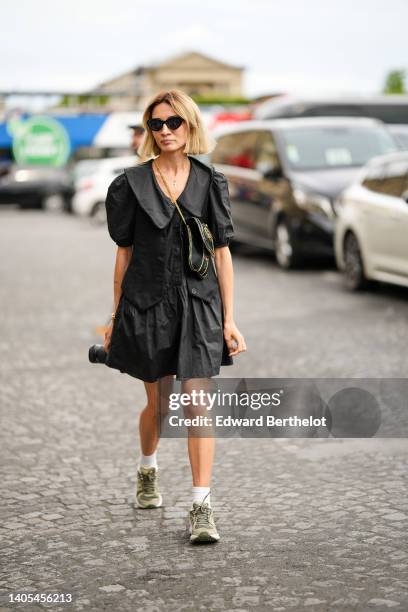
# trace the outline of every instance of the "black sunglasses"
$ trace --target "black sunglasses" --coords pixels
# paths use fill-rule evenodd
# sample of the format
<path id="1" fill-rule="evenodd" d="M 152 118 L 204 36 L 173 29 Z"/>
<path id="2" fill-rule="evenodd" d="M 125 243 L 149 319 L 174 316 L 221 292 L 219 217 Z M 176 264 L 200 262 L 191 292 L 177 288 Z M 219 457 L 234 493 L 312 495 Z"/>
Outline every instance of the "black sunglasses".
<path id="1" fill-rule="evenodd" d="M 147 121 L 148 127 L 153 131 L 160 131 L 165 123 L 170 130 L 174 130 L 180 127 L 184 119 L 178 116 L 172 116 L 164 120 L 156 118 L 152 118 Z"/>

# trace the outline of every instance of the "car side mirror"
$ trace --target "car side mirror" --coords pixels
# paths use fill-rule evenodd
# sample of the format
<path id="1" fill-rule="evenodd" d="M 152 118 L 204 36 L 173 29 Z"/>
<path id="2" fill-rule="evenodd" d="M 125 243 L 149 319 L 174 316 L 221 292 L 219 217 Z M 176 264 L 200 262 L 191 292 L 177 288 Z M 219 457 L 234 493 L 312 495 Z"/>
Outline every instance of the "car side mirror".
<path id="1" fill-rule="evenodd" d="M 274 180 L 279 179 L 283 177 L 282 169 L 278 166 L 276 166 L 269 169 L 265 172 L 263 174 L 264 178 L 270 180 Z"/>

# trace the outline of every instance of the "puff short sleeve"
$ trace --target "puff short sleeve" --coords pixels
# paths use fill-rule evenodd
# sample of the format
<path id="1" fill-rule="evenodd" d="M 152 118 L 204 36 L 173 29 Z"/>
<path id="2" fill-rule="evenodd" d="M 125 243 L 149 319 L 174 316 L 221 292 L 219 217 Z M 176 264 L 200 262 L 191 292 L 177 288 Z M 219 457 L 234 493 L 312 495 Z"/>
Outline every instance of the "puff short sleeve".
<path id="1" fill-rule="evenodd" d="M 225 175 L 219 172 L 214 169 L 214 173 L 209 192 L 208 211 L 208 224 L 213 236 L 215 248 L 228 245 L 234 234 L 234 230 L 231 213 L 231 206 L 228 187 L 228 183 Z"/>
<path id="2" fill-rule="evenodd" d="M 108 189 L 105 204 L 107 219 L 108 232 L 113 241 L 120 247 L 133 246 L 136 209 L 135 197 L 127 180 L 125 173 L 122 173 L 113 180 Z"/>

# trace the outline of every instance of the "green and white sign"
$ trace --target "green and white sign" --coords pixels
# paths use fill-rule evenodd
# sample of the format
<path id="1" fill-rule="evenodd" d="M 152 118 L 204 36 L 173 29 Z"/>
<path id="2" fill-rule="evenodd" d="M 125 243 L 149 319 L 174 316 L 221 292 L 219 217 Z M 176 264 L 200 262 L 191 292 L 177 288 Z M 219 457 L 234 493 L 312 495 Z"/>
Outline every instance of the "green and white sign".
<path id="1" fill-rule="evenodd" d="M 11 121 L 8 127 L 13 137 L 12 151 L 15 159 L 19 164 L 28 165 L 42 165 L 58 167 L 63 165 L 67 162 L 70 151 L 70 140 L 68 134 L 62 124 L 50 117 L 44 116 L 36 116 L 24 121 Z"/>

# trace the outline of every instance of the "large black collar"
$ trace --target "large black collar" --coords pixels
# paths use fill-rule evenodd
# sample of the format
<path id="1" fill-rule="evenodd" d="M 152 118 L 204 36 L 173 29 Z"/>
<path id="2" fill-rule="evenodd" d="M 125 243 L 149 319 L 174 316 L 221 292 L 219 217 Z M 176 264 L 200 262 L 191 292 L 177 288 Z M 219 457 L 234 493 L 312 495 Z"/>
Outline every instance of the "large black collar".
<path id="1" fill-rule="evenodd" d="M 163 197 L 153 176 L 152 159 L 144 163 L 124 169 L 128 182 L 140 205 L 159 229 L 163 229 L 170 221 L 176 211 L 175 205 L 167 198 Z M 195 216 L 201 216 L 214 170 L 212 166 L 192 156 L 188 156 L 192 165 L 188 182 L 185 189 L 177 201 L 184 208 Z"/>

